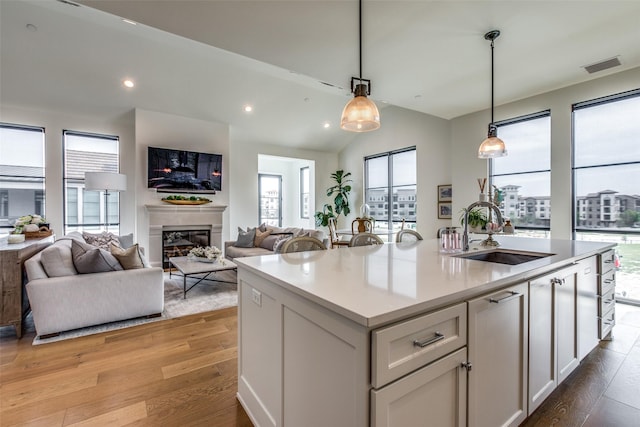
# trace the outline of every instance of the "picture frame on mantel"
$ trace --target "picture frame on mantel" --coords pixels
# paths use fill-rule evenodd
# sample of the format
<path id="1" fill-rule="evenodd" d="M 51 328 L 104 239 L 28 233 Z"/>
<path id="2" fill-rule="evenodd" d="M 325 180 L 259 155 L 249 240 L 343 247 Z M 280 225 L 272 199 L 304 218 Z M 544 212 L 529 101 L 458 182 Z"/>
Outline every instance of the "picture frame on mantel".
<path id="1" fill-rule="evenodd" d="M 451 219 L 452 217 L 452 203 L 450 202 L 439 202 L 438 205 L 438 218 L 441 219 Z"/>
<path id="2" fill-rule="evenodd" d="M 439 185 L 437 186 L 438 196 L 438 202 L 451 202 L 452 200 L 452 187 L 451 183 L 446 185 Z"/>

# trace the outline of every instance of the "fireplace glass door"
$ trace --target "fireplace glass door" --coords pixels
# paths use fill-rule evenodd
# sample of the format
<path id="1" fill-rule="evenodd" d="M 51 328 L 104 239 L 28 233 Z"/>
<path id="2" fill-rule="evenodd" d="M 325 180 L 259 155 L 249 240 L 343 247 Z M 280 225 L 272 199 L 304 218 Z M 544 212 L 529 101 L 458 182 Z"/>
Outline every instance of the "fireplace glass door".
<path id="1" fill-rule="evenodd" d="M 210 246 L 210 230 L 197 230 L 177 231 L 174 230 L 170 231 L 162 231 L 162 242 L 163 268 L 170 268 L 169 259 L 171 257 L 187 256 L 191 249 L 198 246 Z"/>

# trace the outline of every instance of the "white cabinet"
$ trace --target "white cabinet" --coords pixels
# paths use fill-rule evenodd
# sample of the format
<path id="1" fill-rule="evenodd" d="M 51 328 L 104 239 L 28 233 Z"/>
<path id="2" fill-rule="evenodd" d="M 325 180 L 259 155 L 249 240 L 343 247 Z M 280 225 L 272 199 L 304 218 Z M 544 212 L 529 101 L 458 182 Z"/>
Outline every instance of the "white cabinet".
<path id="1" fill-rule="evenodd" d="M 473 300 L 468 303 L 468 342 L 469 362 L 472 366 L 468 374 L 468 427 L 477 427 L 518 426 L 527 416 L 527 345 L 528 315 L 527 284 L 523 283 Z"/>
<path id="2" fill-rule="evenodd" d="M 462 348 L 447 356 L 379 390 L 371 390 L 371 426 L 376 427 L 403 427 L 423 425 L 461 427 L 466 426 L 467 371 L 463 366 L 467 359 L 467 353 L 466 348 Z"/>
<path id="3" fill-rule="evenodd" d="M 578 351 L 579 359 L 582 360 L 592 350 L 598 345 L 598 305 L 599 301 L 598 294 L 598 281 L 597 268 L 598 259 L 596 255 L 577 262 L 578 271 L 577 280 L 577 315 L 578 337 Z"/>
<path id="4" fill-rule="evenodd" d="M 574 267 L 569 267 L 533 280 L 529 282 L 529 317 L 530 321 L 529 338 L 529 415 L 533 412 L 555 388 L 560 383 L 577 367 L 579 362 L 576 329 L 576 278 L 578 269 Z"/>

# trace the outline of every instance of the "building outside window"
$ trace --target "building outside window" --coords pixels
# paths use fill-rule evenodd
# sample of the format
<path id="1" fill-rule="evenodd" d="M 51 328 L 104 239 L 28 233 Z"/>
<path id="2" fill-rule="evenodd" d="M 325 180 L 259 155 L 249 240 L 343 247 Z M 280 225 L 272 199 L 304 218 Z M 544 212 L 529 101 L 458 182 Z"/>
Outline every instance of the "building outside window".
<path id="1" fill-rule="evenodd" d="M 579 103 L 573 106 L 573 134 L 574 232 L 576 240 L 616 242 L 620 260 L 616 280 L 616 293 L 619 300 L 640 304 L 640 151 L 638 144 L 640 137 L 640 88 L 633 91 Z"/>
<path id="2" fill-rule="evenodd" d="M 415 228 L 417 205 L 416 191 L 417 189 L 416 147 L 411 147 L 405 149 L 388 152 L 366 157 L 364 161 L 365 181 L 365 189 L 364 193 L 365 203 L 370 207 L 370 216 L 376 220 L 376 227 L 392 229 L 398 229 L 404 219 L 408 228 Z M 354 211 L 359 216 L 360 211 Z"/>
<path id="3" fill-rule="evenodd" d="M 496 123 L 500 137 L 507 144 L 508 156 L 490 160 L 490 182 L 492 194 L 498 189 L 501 195 L 499 206 L 503 216 L 514 224 L 517 234 L 538 237 L 549 237 L 550 223 L 552 208 L 550 204 L 551 152 L 551 120 L 550 111 L 541 112 Z"/>
<path id="4" fill-rule="evenodd" d="M 0 128 L 0 234 L 7 234 L 11 232 L 16 219 L 21 216 L 32 214 L 38 214 L 44 217 L 46 213 L 45 208 L 45 141 L 44 128 L 1 123 Z"/>
<path id="5" fill-rule="evenodd" d="M 119 140 L 117 136 L 100 135 L 71 131 L 64 131 L 63 135 L 64 153 L 64 184 L 65 234 L 71 231 L 81 231 L 96 232 L 106 230 L 103 224 L 107 223 L 106 212 L 108 210 L 108 215 L 109 231 L 115 234 L 119 233 L 119 193 L 115 192 L 108 194 L 108 209 L 105 205 L 104 191 L 88 191 L 84 189 L 84 173 L 89 172 L 119 172 Z"/>
<path id="6" fill-rule="evenodd" d="M 309 193 L 310 195 L 309 167 L 300 168 L 300 218 L 309 218 Z"/>

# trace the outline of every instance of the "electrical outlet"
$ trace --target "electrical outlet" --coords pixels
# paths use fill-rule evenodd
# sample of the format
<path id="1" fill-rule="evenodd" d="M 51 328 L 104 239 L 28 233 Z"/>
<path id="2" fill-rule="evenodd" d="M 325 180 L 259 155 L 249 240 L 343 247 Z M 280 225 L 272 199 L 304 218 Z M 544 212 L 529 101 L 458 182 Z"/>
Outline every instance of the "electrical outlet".
<path id="1" fill-rule="evenodd" d="M 260 307 L 261 305 L 261 294 L 258 290 L 254 289 L 252 289 L 252 301 L 257 305 Z"/>

